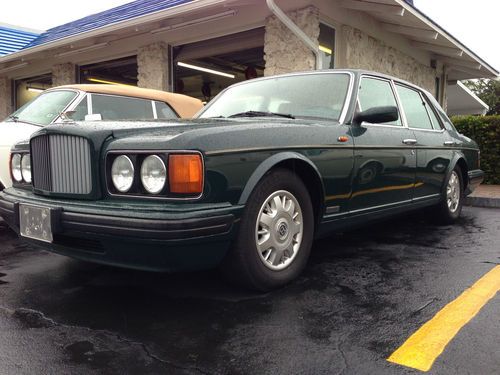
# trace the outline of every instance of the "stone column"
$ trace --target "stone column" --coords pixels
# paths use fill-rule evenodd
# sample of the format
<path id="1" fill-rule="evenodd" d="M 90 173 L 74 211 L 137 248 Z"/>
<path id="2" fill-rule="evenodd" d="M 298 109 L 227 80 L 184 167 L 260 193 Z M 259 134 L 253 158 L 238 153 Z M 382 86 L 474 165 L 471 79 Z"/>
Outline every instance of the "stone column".
<path id="1" fill-rule="evenodd" d="M 12 105 L 11 107 L 12 99 L 11 80 L 5 77 L 0 77 L 0 121 L 7 117 L 12 111 Z"/>
<path id="2" fill-rule="evenodd" d="M 296 71 L 315 70 L 315 57 L 312 51 L 298 38 L 278 19 L 275 16 L 267 17 L 265 29 L 264 52 L 264 57 L 266 64 L 264 74 L 266 76 Z M 307 36 L 317 43 L 320 31 L 320 22 L 319 11 L 315 6 L 310 6 L 305 8 L 293 11 L 287 14 Z"/>
<path id="3" fill-rule="evenodd" d="M 75 64 L 69 63 L 65 63 L 61 64 L 57 64 L 52 67 L 52 83 L 53 87 L 64 85 L 73 84 L 77 83 L 76 76 L 76 68 Z"/>
<path id="4" fill-rule="evenodd" d="M 158 89 L 156 90 L 170 91 L 169 78 L 169 72 L 168 45 L 162 41 L 141 47 L 138 50 L 137 58 L 138 70 L 138 86 L 143 88 Z"/>

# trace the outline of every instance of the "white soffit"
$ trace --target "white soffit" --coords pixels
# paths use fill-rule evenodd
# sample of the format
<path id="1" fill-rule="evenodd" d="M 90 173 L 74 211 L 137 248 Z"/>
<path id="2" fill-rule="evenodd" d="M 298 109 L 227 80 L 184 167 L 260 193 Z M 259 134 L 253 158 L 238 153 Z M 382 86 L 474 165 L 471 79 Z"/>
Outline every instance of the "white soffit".
<path id="1" fill-rule="evenodd" d="M 427 51 L 437 60 L 442 62 L 449 67 L 449 80 L 460 80 L 476 78 L 493 78 L 498 76 L 498 72 L 478 56 L 418 10 L 403 0 L 341 0 L 340 5 L 345 8 L 365 12 L 378 20 L 386 31 L 400 35 L 408 39 L 413 47 Z"/>
<path id="2" fill-rule="evenodd" d="M 485 103 L 475 94 L 461 82 L 457 80 L 457 83 L 448 85 L 447 93 L 448 101 L 447 110 L 449 115 L 483 115 L 487 113 L 490 107 Z"/>

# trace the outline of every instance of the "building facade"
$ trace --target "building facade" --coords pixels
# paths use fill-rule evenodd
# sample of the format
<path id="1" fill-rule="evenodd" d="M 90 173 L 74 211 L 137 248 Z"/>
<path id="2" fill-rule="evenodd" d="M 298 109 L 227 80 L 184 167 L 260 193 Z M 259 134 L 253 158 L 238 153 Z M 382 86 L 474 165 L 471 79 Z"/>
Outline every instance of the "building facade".
<path id="1" fill-rule="evenodd" d="M 158 1 L 138 0 L 131 3 L 48 30 L 20 50 L 0 58 L 0 117 L 4 117 L 41 91 L 52 86 L 76 83 L 118 83 L 183 93 L 208 101 L 230 84 L 260 76 L 321 68 L 356 68 L 372 70 L 396 76 L 421 86 L 434 95 L 446 108 L 448 84 L 464 79 L 496 77 L 499 73 L 405 0 L 255 0 L 162 0 Z"/>

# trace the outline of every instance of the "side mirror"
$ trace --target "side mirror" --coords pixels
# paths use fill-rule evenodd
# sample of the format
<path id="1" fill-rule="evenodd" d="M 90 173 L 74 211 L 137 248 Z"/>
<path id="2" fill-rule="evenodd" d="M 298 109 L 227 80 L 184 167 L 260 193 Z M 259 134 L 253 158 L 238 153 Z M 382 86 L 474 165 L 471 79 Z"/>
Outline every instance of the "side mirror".
<path id="1" fill-rule="evenodd" d="M 374 107 L 356 114 L 353 119 L 353 125 L 359 126 L 361 123 L 366 122 L 376 124 L 378 124 L 395 121 L 399 119 L 399 113 L 397 107 L 393 106 L 385 106 L 383 107 Z"/>
<path id="2" fill-rule="evenodd" d="M 87 114 L 89 115 L 85 115 L 85 121 L 101 121 L 102 119 L 102 115 L 100 114 Z"/>

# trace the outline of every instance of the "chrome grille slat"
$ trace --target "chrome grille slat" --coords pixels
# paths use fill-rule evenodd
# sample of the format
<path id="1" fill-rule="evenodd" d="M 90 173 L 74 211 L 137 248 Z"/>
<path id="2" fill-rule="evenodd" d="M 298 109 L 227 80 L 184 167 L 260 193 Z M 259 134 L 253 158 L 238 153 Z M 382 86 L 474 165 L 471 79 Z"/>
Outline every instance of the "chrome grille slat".
<path id="1" fill-rule="evenodd" d="M 90 147 L 89 143 L 85 138 L 68 135 L 56 135 L 52 134 L 35 137 L 31 140 L 31 144 L 34 176 L 33 183 L 35 188 L 48 192 L 68 194 L 89 194 L 92 189 L 91 158 Z"/>

